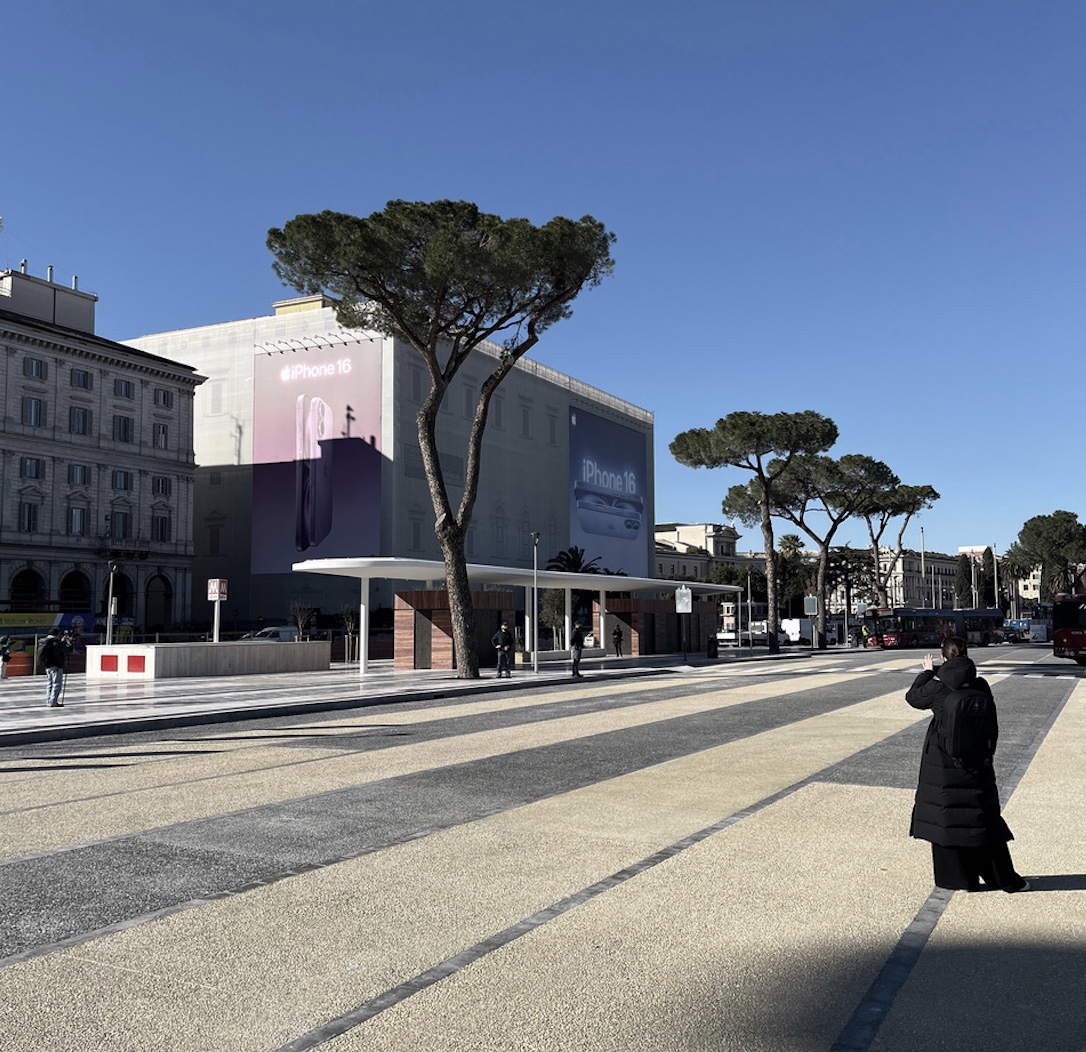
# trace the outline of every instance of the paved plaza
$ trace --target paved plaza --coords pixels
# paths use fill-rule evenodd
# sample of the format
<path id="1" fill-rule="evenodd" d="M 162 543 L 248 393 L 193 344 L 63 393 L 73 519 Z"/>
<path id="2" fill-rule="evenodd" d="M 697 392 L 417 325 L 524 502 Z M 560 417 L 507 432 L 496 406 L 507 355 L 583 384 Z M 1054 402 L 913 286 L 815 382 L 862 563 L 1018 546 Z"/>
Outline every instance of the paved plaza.
<path id="1" fill-rule="evenodd" d="M 0 897 L 0 1049 L 213 1052 L 533 1050 L 803 1052 L 1082 1052 L 1086 1045 L 1086 702 L 1081 670 L 1040 648 L 1002 646 L 974 653 L 1000 704 L 1001 741 L 996 760 L 1017 868 L 1033 882 L 1026 894 L 942 892 L 932 888 L 929 847 L 906 836 L 926 716 L 904 704 L 904 692 L 921 665 L 919 653 L 835 651 L 682 663 L 598 662 L 577 682 L 556 668 L 463 684 L 448 674 L 333 669 L 329 673 L 109 686 L 70 676 L 64 709 L 46 710 L 41 679 L 0 682 Z"/>

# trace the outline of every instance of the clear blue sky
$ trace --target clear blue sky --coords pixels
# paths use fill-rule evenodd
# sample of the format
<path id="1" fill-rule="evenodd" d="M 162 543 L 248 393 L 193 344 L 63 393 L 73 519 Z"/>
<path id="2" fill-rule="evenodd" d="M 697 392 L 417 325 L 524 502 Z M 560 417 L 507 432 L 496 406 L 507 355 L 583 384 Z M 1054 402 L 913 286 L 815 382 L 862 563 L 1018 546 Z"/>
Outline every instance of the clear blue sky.
<path id="1" fill-rule="evenodd" d="M 655 412 L 657 521 L 721 521 L 720 497 L 747 475 L 737 470 L 695 471 L 675 465 L 666 447 L 675 434 L 738 410 L 816 410 L 835 419 L 842 435 L 832 453 L 865 452 L 884 459 L 908 484 L 931 483 L 943 497 L 922 519 L 928 551 L 1013 541 L 1026 518 L 1064 508 L 1086 517 L 1081 477 L 1086 275 L 1086 4 L 1076 0 L 713 0 L 662 5 L 626 0 L 521 4 L 504 0 L 312 0 L 201 0 L 174 6 L 137 0 L 35 0 L 5 9 L 3 163 L 0 169 L 0 267 L 56 268 L 55 278 L 98 293 L 98 333 L 113 339 L 264 314 L 287 294 L 271 271 L 265 232 L 299 213 L 329 209 L 369 215 L 391 199 L 466 199 L 505 216 L 595 215 L 617 234 L 615 274 L 540 342 L 535 358 Z M 761 547 L 757 531 L 742 528 L 741 549 Z M 905 543 L 920 546 L 916 524 Z"/>

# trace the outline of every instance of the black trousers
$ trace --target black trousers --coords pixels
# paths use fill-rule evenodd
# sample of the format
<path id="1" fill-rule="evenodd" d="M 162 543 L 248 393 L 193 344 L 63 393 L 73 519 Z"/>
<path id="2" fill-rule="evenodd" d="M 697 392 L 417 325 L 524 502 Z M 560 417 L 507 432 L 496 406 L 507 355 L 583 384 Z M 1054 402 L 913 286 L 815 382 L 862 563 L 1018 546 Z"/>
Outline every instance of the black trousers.
<path id="1" fill-rule="evenodd" d="M 997 845 L 971 848 L 953 848 L 932 844 L 932 852 L 935 884 L 943 889 L 975 891 L 980 889 L 981 881 L 988 887 L 995 887 L 1007 891 L 1018 891 L 1025 883 L 1024 879 L 1016 872 L 1006 842 Z"/>

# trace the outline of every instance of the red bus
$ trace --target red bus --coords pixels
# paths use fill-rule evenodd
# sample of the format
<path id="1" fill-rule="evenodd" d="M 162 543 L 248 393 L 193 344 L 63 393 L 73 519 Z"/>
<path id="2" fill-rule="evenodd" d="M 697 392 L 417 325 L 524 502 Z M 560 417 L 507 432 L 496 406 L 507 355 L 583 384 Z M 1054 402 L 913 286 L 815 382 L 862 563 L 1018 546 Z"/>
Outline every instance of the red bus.
<path id="1" fill-rule="evenodd" d="M 1053 632 L 1053 653 L 1055 657 L 1072 659 L 1080 665 L 1086 665 L 1086 594 L 1059 594 L 1054 597 L 1052 614 Z"/>
<path id="2" fill-rule="evenodd" d="M 950 609 L 881 608 L 868 610 L 864 615 L 865 645 L 871 647 L 896 648 L 915 647 L 938 648 L 945 637 L 956 636 L 965 639 L 970 645 L 985 646 L 1004 642 L 1004 614 L 997 609 Z"/>

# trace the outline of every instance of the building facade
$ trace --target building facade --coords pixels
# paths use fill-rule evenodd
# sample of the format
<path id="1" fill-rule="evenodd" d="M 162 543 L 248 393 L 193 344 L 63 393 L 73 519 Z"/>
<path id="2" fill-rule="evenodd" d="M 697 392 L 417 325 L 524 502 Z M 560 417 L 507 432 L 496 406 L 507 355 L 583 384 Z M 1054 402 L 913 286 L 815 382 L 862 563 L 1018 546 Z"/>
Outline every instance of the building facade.
<path id="1" fill-rule="evenodd" d="M 660 578 L 681 578 L 699 581 L 707 581 L 716 567 L 727 564 L 747 564 L 754 562 L 760 569 L 764 564 L 764 556 L 760 560 L 752 553 L 749 557 L 737 554 L 736 546 L 740 535 L 732 525 L 667 523 L 655 526 L 655 573 Z"/>
<path id="2" fill-rule="evenodd" d="M 202 378 L 191 368 L 94 335 L 95 295 L 29 275 L 23 270 L 0 272 L 0 402 L 3 406 L 3 448 L 0 462 L 0 616 L 9 630 L 52 622 L 45 615 L 58 614 L 88 633 L 106 617 L 107 596 L 113 595 L 120 625 L 150 633 L 183 627 L 190 619 L 193 479 L 193 393 Z"/>
<path id="3" fill-rule="evenodd" d="M 376 556 L 439 560 L 432 503 L 417 439 L 416 414 L 430 383 L 417 352 L 400 340 L 340 327 L 330 300 L 317 296 L 280 301 L 273 315 L 140 337 L 129 343 L 157 356 L 192 363 L 207 379 L 195 399 L 194 604 L 209 609 L 202 594 L 208 579 L 227 579 L 230 596 L 222 612 L 227 627 L 288 620 L 291 605 L 299 603 L 330 616 L 359 602 L 351 581 L 291 573 L 292 564 L 310 559 Z M 490 405 L 479 490 L 466 545 L 469 563 L 542 568 L 557 552 L 575 545 L 605 568 L 644 578 L 652 565 L 653 414 L 528 359 L 522 359 L 498 389 Z M 501 348 L 485 344 L 460 372 L 442 407 L 437 428 L 445 480 L 455 507 L 464 482 L 466 446 L 480 388 Z M 391 611 L 395 582 L 374 586 L 370 609 Z"/>

